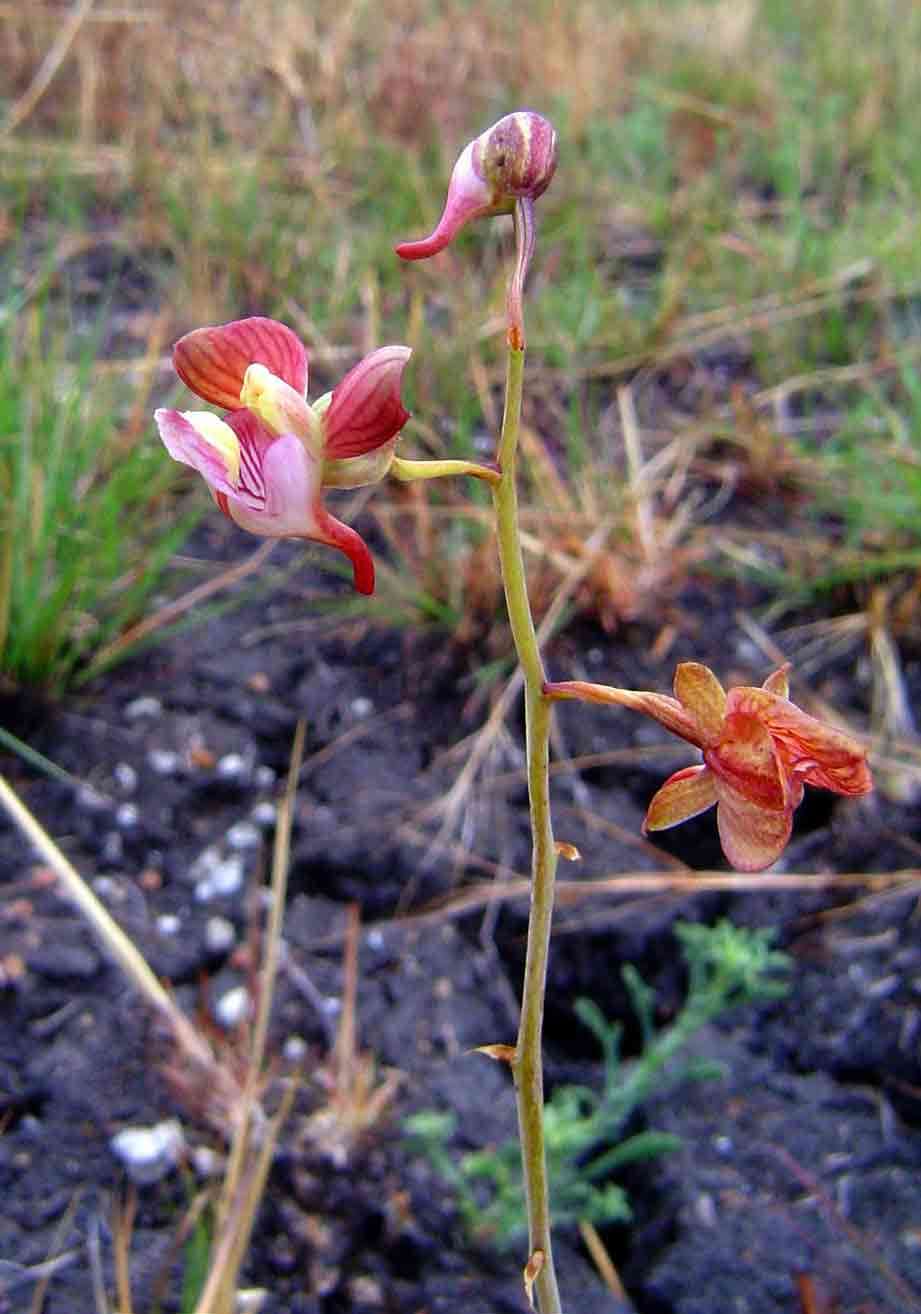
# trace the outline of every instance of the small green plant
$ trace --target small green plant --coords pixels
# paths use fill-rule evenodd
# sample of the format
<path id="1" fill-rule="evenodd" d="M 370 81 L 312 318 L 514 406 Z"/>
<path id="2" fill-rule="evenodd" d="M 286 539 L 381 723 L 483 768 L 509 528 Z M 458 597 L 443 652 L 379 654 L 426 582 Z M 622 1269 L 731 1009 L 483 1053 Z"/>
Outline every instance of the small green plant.
<path id="1" fill-rule="evenodd" d="M 786 990 L 787 955 L 770 947 L 771 930 L 746 930 L 724 920 L 714 926 L 680 923 L 676 928 L 689 976 L 685 1005 L 667 1028 L 654 1029 L 654 993 L 630 964 L 621 970 L 640 1029 L 642 1049 L 635 1061 L 621 1059 L 622 1025 L 609 1022 L 593 1002 L 582 998 L 575 1003 L 576 1014 L 599 1042 L 604 1066 L 601 1091 L 580 1085 L 559 1085 L 546 1105 L 544 1123 L 549 1172 L 554 1188 L 554 1214 L 557 1224 L 625 1222 L 632 1217 L 627 1194 L 613 1178 L 625 1165 L 648 1159 L 678 1147 L 678 1137 L 648 1129 L 624 1137 L 624 1130 L 655 1089 L 720 1076 L 720 1065 L 695 1060 L 673 1061 L 700 1028 L 728 1009 L 781 996 Z M 413 1146 L 426 1156 L 456 1194 L 463 1221 L 473 1237 L 487 1238 L 500 1248 L 516 1244 L 526 1227 L 519 1144 L 514 1139 L 494 1148 L 468 1152 L 458 1161 L 448 1149 L 456 1128 L 454 1117 L 425 1109 L 403 1124 Z"/>
<path id="2" fill-rule="evenodd" d="M 40 302 L 15 318 L 0 318 L 0 673 L 12 681 L 61 689 L 92 663 L 94 656 L 136 619 L 161 581 L 171 555 L 187 535 L 193 519 L 188 515 L 177 517 L 164 494 L 175 478 L 147 434 L 137 435 L 111 383 L 101 377 L 94 337 L 74 352 L 67 350 L 62 336 L 54 330 L 50 308 Z"/>

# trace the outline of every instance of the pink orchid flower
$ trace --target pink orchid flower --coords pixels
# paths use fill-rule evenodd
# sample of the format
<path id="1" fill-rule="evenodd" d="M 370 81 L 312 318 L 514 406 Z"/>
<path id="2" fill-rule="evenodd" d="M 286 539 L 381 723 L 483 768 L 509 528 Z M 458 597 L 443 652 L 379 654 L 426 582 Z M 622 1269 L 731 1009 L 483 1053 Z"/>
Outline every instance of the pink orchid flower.
<path id="1" fill-rule="evenodd" d="M 871 791 L 872 781 L 864 748 L 849 735 L 805 713 L 788 699 L 787 666 L 772 673 L 761 688 L 741 686 L 725 691 L 714 673 L 704 665 L 688 661 L 676 667 L 674 697 L 574 682 L 546 686 L 549 697 L 574 697 L 626 706 L 646 714 L 702 751 L 703 764 L 683 768 L 671 776 L 652 798 L 644 821 L 644 831 L 664 830 L 698 815 L 716 803 L 720 843 L 729 862 L 739 871 L 754 872 L 766 869 L 777 859 L 791 836 L 793 812 L 803 799 L 805 783 L 854 797 Z"/>
<path id="2" fill-rule="evenodd" d="M 331 392 L 312 404 L 307 402 L 308 357 L 301 340 L 286 326 L 268 318 L 254 317 L 189 332 L 174 345 L 173 362 L 179 376 L 202 400 L 227 409 L 223 419 L 211 412 L 160 409 L 154 414 L 159 433 L 170 455 L 201 473 L 221 510 L 245 530 L 264 537 L 297 537 L 325 543 L 343 552 L 351 560 L 356 590 L 369 595 L 374 589 L 374 567 L 370 552 L 358 533 L 328 513 L 321 498 L 325 487 L 352 488 L 382 480 L 392 462 L 397 436 L 408 418 L 400 397 L 401 374 L 411 353 L 405 346 L 382 347 L 359 362 Z"/>

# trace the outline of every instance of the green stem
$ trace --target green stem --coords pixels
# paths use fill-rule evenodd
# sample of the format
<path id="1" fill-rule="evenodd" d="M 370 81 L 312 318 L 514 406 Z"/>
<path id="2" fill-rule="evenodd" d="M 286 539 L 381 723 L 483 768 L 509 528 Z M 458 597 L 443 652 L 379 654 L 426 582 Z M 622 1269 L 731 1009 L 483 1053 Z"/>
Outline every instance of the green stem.
<path id="1" fill-rule="evenodd" d="M 501 478 L 493 490 L 501 568 L 509 619 L 525 687 L 527 769 L 532 833 L 532 887 L 520 1024 L 513 1066 L 529 1229 L 529 1255 L 541 1250 L 544 1260 L 535 1284 L 541 1314 L 562 1314 L 552 1255 L 549 1198 L 543 1131 L 543 1084 L 541 1038 L 557 858 L 551 822 L 549 795 L 549 743 L 551 704 L 542 691 L 544 672 L 528 597 L 518 522 L 516 459 L 520 421 L 525 351 L 509 346 L 505 404 L 498 456 Z"/>

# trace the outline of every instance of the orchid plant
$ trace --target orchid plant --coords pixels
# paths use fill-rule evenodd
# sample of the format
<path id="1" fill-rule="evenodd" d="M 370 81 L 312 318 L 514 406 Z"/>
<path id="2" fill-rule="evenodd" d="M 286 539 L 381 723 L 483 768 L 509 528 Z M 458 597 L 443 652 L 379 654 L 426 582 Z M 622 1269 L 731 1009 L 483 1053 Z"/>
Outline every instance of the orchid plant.
<path id="1" fill-rule="evenodd" d="M 475 219 L 505 214 L 514 218 L 515 250 L 507 297 L 505 406 L 494 464 L 460 460 L 414 461 L 396 455 L 397 438 L 409 417 L 401 399 L 402 376 L 411 353 L 405 346 L 385 346 L 362 359 L 332 391 L 311 404 L 307 400 L 307 349 L 287 326 L 261 317 L 195 330 L 179 340 L 172 355 L 177 374 L 197 396 L 226 412 L 157 410 L 158 431 L 171 456 L 200 472 L 221 510 L 243 528 L 261 536 L 311 539 L 338 549 L 350 559 L 358 592 L 373 592 L 374 562 L 361 536 L 325 509 L 323 490 L 377 483 L 389 474 L 404 480 L 470 475 L 488 482 L 493 495 L 499 556 L 509 620 L 523 677 L 532 844 L 532 886 L 520 1024 L 515 1046 L 487 1046 L 485 1051 L 508 1062 L 514 1075 L 529 1231 L 529 1252 L 524 1272 L 529 1298 L 536 1294 L 541 1314 L 560 1314 L 561 1304 L 553 1262 L 544 1142 L 541 1036 L 557 858 L 571 848 L 554 841 L 549 798 L 549 738 L 553 703 L 570 699 L 620 706 L 648 715 L 701 751 L 702 762 L 677 771 L 655 794 L 645 818 L 645 830 L 665 829 L 716 805 L 721 844 L 730 863 L 742 871 L 762 871 L 777 859 L 791 835 L 793 814 L 808 783 L 855 797 L 873 787 L 864 750 L 852 737 L 804 713 L 790 701 L 786 667 L 772 673 L 762 687 L 725 690 L 708 667 L 689 661 L 678 666 L 672 696 L 573 681 L 552 683 L 547 680 L 528 597 L 518 517 L 516 470 L 525 359 L 523 295 L 527 270 L 535 248 L 535 203 L 551 183 L 557 164 L 557 133 L 544 117 L 525 110 L 506 116 L 465 147 L 453 169 L 441 218 L 428 238 L 398 244 L 397 255 L 410 262 L 435 256 Z"/>

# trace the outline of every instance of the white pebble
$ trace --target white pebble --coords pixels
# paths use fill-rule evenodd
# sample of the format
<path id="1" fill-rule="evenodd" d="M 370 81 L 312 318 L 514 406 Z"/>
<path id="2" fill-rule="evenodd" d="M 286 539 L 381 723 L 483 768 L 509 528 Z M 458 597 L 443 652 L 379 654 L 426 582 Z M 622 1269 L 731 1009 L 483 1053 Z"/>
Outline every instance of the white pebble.
<path id="1" fill-rule="evenodd" d="M 307 1045 L 304 1039 L 298 1035 L 291 1035 L 286 1040 L 283 1047 L 283 1055 L 286 1060 L 292 1064 L 301 1063 L 307 1052 Z"/>
<path id="2" fill-rule="evenodd" d="M 110 1141 L 110 1147 L 125 1169 L 129 1177 L 138 1184 L 149 1184 L 164 1178 L 178 1163 L 184 1148 L 184 1139 L 180 1123 L 174 1119 L 148 1127 L 129 1127 L 115 1134 Z"/>
<path id="3" fill-rule="evenodd" d="M 113 775 L 118 788 L 125 794 L 135 793 L 138 783 L 138 774 L 134 767 L 127 763 L 121 762 L 114 767 Z"/>
<path id="4" fill-rule="evenodd" d="M 249 767 L 245 758 L 240 753 L 228 753 L 219 759 L 216 768 L 217 775 L 222 779 L 229 780 L 243 780 L 249 773 Z"/>
<path id="5" fill-rule="evenodd" d="M 275 783 L 277 776 L 274 769 L 266 765 L 259 765 L 255 771 L 255 784 L 262 789 L 268 789 Z"/>
<path id="6" fill-rule="evenodd" d="M 77 794 L 77 799 L 78 805 L 88 811 L 97 811 L 106 806 L 107 800 L 99 793 L 89 785 L 82 785 Z"/>
<path id="7" fill-rule="evenodd" d="M 227 1030 L 232 1030 L 248 1017 L 251 1011 L 251 1001 L 249 993 L 245 986 L 240 985 L 232 988 L 215 1001 L 213 1009 L 216 1021 Z"/>
<path id="8" fill-rule="evenodd" d="M 231 826 L 226 835 L 227 842 L 230 847 L 237 850 L 245 850 L 259 847 L 262 838 L 259 829 L 250 821 L 241 821 Z"/>
<path id="9" fill-rule="evenodd" d="M 216 954 L 227 952 L 235 943 L 236 935 L 234 924 L 227 919 L 219 916 L 212 916 L 207 921 L 204 935 L 206 948 L 210 952 Z"/>
<path id="10" fill-rule="evenodd" d="M 180 757 L 178 753 L 172 750 L 160 749 L 151 749 L 147 756 L 147 763 L 155 773 L 164 777 L 176 774 L 180 765 Z"/>
<path id="11" fill-rule="evenodd" d="M 140 814 L 137 805 L 130 803 L 124 803 L 119 806 L 115 815 L 116 823 L 123 829 L 130 829 L 135 827 L 138 823 Z"/>
<path id="12" fill-rule="evenodd" d="M 115 882 L 111 877 L 105 876 L 98 876 L 92 882 L 93 888 L 97 895 L 102 899 L 113 898 L 118 896 L 119 892 Z"/>
<path id="13" fill-rule="evenodd" d="M 244 860 L 241 854 L 233 854 L 219 861 L 197 881 L 195 888 L 195 897 L 198 902 L 207 902 L 214 898 L 231 896 L 237 893 L 242 886 L 244 874 Z"/>
<path id="14" fill-rule="evenodd" d="M 164 937 L 170 937 L 176 935 L 181 927 L 181 921 L 180 917 L 174 914 L 167 913 L 158 916 L 156 923 L 158 933 Z"/>
<path id="15" fill-rule="evenodd" d="M 352 700 L 350 707 L 353 715 L 356 719 L 364 719 L 370 715 L 374 710 L 374 706 L 373 702 L 370 698 L 363 696 L 359 696 Z"/>
<path id="16" fill-rule="evenodd" d="M 322 1000 L 321 1006 L 323 1011 L 330 1016 L 337 1016 L 341 1011 L 342 1005 L 341 1000 L 337 997 L 327 997 Z"/>
<path id="17" fill-rule="evenodd" d="M 193 1168 L 197 1176 L 204 1179 L 212 1178 L 218 1175 L 223 1166 L 222 1158 L 216 1151 L 206 1146 L 196 1146 L 191 1153 L 191 1160 Z"/>
<path id="18" fill-rule="evenodd" d="M 264 800 L 256 804 L 252 810 L 251 815 L 252 821 L 256 824 L 262 827 L 270 827 L 275 824 L 277 817 L 277 809 L 275 804 L 268 800 Z"/>
<path id="19" fill-rule="evenodd" d="M 368 947 L 374 950 L 380 950 L 384 948 L 385 941 L 383 933 L 378 929 L 372 929 L 367 933 L 366 940 Z"/>
<path id="20" fill-rule="evenodd" d="M 152 718 L 160 716 L 162 712 L 162 704 L 159 699 L 151 696 L 142 696 L 135 699 L 126 706 L 124 712 L 126 719 L 131 721 L 146 718 Z"/>

